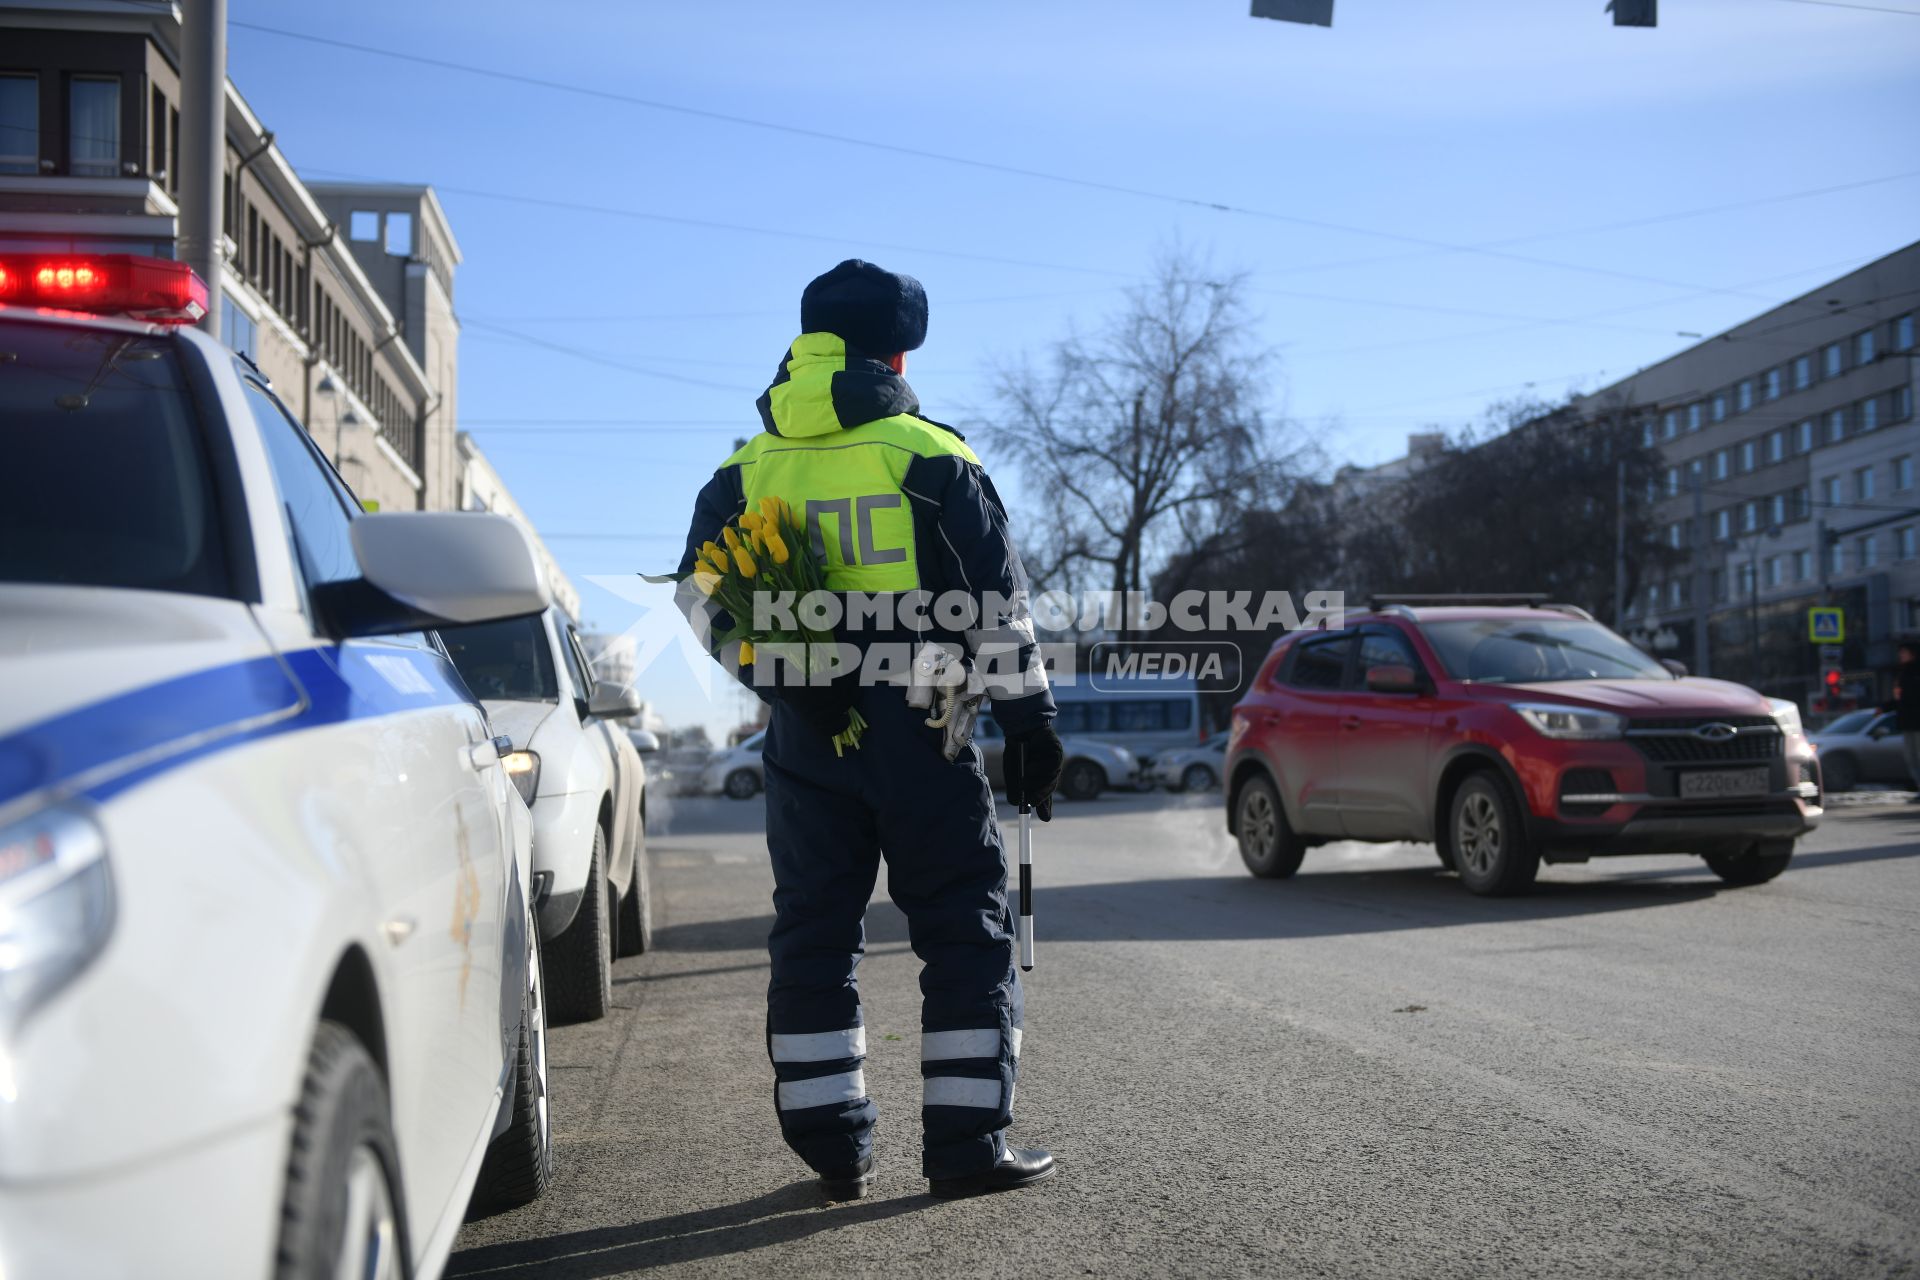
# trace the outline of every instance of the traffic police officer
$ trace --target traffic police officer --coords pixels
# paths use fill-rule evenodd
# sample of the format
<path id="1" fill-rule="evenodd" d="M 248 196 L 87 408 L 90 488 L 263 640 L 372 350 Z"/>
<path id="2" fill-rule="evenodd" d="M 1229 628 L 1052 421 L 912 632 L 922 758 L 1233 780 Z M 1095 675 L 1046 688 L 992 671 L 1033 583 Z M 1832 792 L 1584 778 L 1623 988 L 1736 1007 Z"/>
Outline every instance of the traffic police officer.
<path id="1" fill-rule="evenodd" d="M 1007 897 L 1007 863 L 992 792 L 974 747 L 947 759 L 942 734 L 896 683 L 863 683 L 857 670 L 826 682 L 753 686 L 773 707 L 764 751 L 768 841 L 775 881 L 767 1034 L 781 1133 L 835 1200 L 865 1196 L 874 1166 L 870 1136 L 877 1115 L 862 1072 L 867 1044 L 855 972 L 864 950 L 863 918 L 884 855 L 890 895 L 907 917 L 912 947 L 922 962 L 923 1169 L 934 1195 L 956 1196 L 1028 1185 L 1053 1173 L 1051 1154 L 1007 1145 L 1022 1034 L 1022 1003 Z M 963 592 L 982 612 L 953 642 L 977 657 L 990 647 L 1013 659 L 987 681 L 996 720 L 1007 734 L 1007 796 L 1048 818 L 1062 760 L 1051 697 L 1025 606 L 1026 582 L 996 490 L 959 432 L 922 416 L 904 374 L 905 354 L 925 341 L 928 303 L 919 281 L 852 259 L 812 281 L 802 294 L 801 328 L 758 406 L 763 431 L 727 459 L 699 494 L 680 571 L 690 573 L 696 551 L 763 498 L 775 495 L 804 516 L 831 591 L 901 599 L 909 592 Z M 921 612 L 917 628 L 838 633 L 854 645 L 927 639 L 929 623 Z M 868 724 L 858 747 L 839 755 L 830 743 L 854 707 Z"/>

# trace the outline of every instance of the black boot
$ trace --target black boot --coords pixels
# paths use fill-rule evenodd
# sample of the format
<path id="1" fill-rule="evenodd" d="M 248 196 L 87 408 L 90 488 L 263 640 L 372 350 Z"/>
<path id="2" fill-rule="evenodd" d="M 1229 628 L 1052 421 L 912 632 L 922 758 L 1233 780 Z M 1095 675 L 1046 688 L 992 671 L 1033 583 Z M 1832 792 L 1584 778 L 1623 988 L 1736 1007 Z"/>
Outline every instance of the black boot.
<path id="1" fill-rule="evenodd" d="M 824 1173 L 819 1175 L 820 1184 L 826 1199 L 830 1201 L 844 1201 L 865 1198 L 869 1193 L 875 1167 L 874 1157 L 869 1153 L 858 1165 L 843 1173 L 828 1174 Z"/>
<path id="2" fill-rule="evenodd" d="M 956 1198 L 1023 1187 L 1050 1178 L 1056 1170 L 1051 1152 L 1040 1148 L 1022 1149 L 1008 1147 L 996 1165 L 981 1173 L 952 1178 L 930 1180 L 929 1189 L 933 1197 Z"/>

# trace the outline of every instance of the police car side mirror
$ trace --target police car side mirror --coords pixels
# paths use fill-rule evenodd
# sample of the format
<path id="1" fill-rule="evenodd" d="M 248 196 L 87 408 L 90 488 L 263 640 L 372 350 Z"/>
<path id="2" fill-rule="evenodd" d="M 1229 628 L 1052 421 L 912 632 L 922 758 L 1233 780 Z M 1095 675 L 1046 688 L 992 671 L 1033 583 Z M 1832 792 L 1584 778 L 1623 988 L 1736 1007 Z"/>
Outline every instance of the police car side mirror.
<path id="1" fill-rule="evenodd" d="M 514 520 L 492 514 L 413 512 L 363 515 L 351 522 L 351 538 L 362 578 L 316 587 L 313 600 L 329 632 L 340 638 L 393 634 L 442 625 L 494 621 L 540 613 L 552 602 L 547 583 L 526 534 Z"/>

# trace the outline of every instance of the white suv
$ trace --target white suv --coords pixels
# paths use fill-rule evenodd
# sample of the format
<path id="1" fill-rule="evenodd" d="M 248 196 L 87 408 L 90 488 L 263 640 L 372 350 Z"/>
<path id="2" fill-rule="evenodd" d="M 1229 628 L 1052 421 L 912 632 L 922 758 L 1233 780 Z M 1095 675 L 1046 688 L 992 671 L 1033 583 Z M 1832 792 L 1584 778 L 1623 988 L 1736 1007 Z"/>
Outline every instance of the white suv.
<path id="1" fill-rule="evenodd" d="M 528 813 L 508 781 L 488 722 L 427 628 L 539 612 L 549 594 L 524 532 L 500 516 L 442 513 L 366 514 L 255 369 L 182 322 L 206 305 L 205 286 L 175 262 L 73 253 L 0 256 L 0 849 L 0 1245 L 7 1278 L 439 1274 L 471 1199 L 509 1205 L 539 1194 L 551 1168 L 539 954 L 530 910 Z"/>
<path id="2" fill-rule="evenodd" d="M 595 1020 L 611 1007 L 611 960 L 644 951 L 650 939 L 651 922 L 642 805 L 644 771 L 632 741 L 612 720 L 638 714 L 642 703 L 629 685 L 594 679 L 574 629 L 564 615 L 552 609 L 539 616 L 440 631 L 452 660 L 485 708 L 496 731 L 512 739 L 506 769 L 532 810 L 534 897 L 542 934 L 551 1014 L 557 1021 Z"/>

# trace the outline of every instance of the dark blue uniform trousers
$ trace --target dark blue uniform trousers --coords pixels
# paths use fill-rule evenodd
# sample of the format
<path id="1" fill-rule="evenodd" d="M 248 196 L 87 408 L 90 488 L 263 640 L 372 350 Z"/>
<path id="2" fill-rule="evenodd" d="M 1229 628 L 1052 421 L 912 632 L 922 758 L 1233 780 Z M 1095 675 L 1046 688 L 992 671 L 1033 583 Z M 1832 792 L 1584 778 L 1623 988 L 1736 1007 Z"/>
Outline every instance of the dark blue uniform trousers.
<path id="1" fill-rule="evenodd" d="M 858 705 L 869 724 L 860 747 L 841 756 L 796 714 L 776 704 L 764 754 L 768 840 L 775 880 L 767 1043 L 777 1083 L 775 1101 L 784 1138 L 815 1171 L 846 1172 L 869 1153 L 876 1112 L 864 1079 L 865 1033 L 855 973 L 865 945 L 864 917 L 884 855 L 890 895 L 907 917 L 912 948 L 921 961 L 924 1174 L 933 1179 L 983 1172 L 997 1160 L 1011 1116 L 1022 1027 L 1022 995 L 1015 965 L 1005 851 L 977 748 L 949 763 L 941 753 L 941 731 L 924 726 L 925 712 L 907 707 L 902 689 L 862 688 Z"/>

